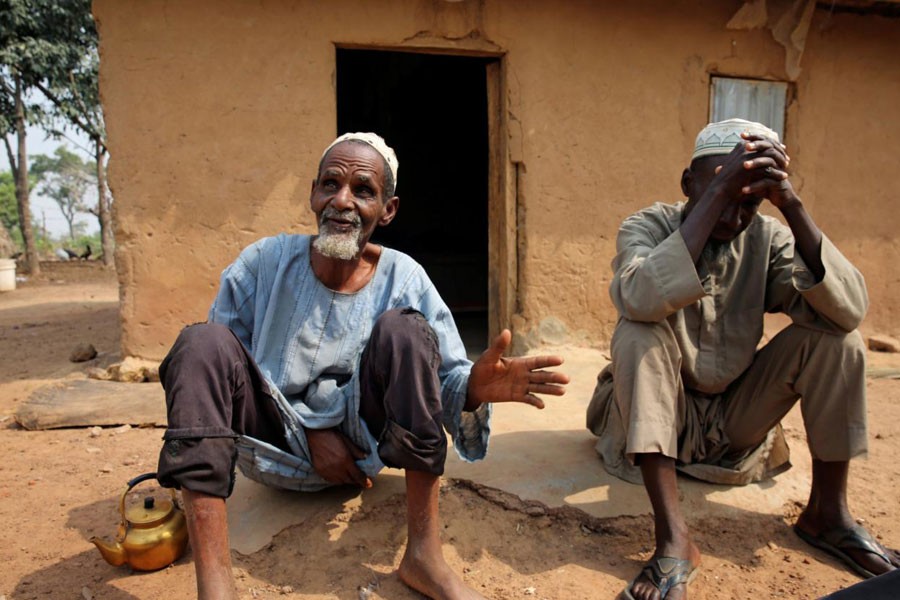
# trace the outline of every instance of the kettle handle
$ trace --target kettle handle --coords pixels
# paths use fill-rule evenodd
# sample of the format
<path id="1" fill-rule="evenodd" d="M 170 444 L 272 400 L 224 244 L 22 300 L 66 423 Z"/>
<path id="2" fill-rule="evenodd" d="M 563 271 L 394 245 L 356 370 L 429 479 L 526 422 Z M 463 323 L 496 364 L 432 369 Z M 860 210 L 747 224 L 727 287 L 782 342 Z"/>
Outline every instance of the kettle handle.
<path id="1" fill-rule="evenodd" d="M 117 536 L 117 542 L 123 542 L 127 531 L 127 521 L 125 515 L 125 500 L 128 493 L 132 488 L 145 481 L 157 479 L 157 472 L 150 472 L 138 476 L 128 481 L 125 489 L 120 497 L 119 510 L 121 517 L 121 522 Z M 169 489 L 173 502 L 177 509 L 177 497 L 174 489 Z"/>

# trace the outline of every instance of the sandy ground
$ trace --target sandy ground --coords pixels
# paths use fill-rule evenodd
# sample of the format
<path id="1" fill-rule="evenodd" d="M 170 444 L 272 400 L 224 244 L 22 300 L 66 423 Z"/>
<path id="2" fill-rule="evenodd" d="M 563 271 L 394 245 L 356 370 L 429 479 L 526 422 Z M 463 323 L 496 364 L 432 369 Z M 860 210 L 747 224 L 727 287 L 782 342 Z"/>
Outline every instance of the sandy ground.
<path id="1" fill-rule="evenodd" d="M 108 428 L 97 435 L 86 429 L 29 432 L 18 427 L 12 415 L 33 390 L 47 382 L 82 375 L 87 366 L 108 364 L 118 358 L 117 288 L 114 275 L 91 263 L 49 265 L 42 280 L 21 283 L 18 290 L 0 294 L 0 444 L 8 458 L 0 466 L 0 564 L 0 600 L 39 598 L 153 599 L 194 597 L 195 585 L 190 553 L 167 569 L 144 575 L 106 564 L 87 538 L 113 535 L 117 521 L 116 502 L 128 478 L 154 469 L 161 436 L 160 429 Z M 470 584 L 490 599 L 554 599 L 613 598 L 653 550 L 650 514 L 596 520 L 573 508 L 527 511 L 517 498 L 449 479 L 441 490 L 445 556 Z M 236 580 L 241 598 L 421 598 L 401 585 L 395 572 L 405 544 L 404 502 L 401 494 L 391 494 L 377 501 L 335 505 L 333 510 L 319 511 L 303 525 L 281 531 L 264 549 L 247 556 L 235 552 Z M 689 590 L 693 599 L 814 598 L 858 580 L 828 556 L 805 545 L 789 530 L 801 507 L 798 502 L 788 502 L 778 516 L 720 507 L 700 516 L 686 516 L 704 555 L 703 568 Z M 870 457 L 853 463 L 850 498 L 853 513 L 883 539 L 900 545 L 900 380 L 869 379 Z M 73 364 L 67 356 L 79 341 L 91 342 L 101 353 L 92 363 Z M 792 446 L 802 446 L 802 430 L 795 414 L 789 415 Z M 890 366 L 900 360 L 874 355 L 873 364 Z"/>

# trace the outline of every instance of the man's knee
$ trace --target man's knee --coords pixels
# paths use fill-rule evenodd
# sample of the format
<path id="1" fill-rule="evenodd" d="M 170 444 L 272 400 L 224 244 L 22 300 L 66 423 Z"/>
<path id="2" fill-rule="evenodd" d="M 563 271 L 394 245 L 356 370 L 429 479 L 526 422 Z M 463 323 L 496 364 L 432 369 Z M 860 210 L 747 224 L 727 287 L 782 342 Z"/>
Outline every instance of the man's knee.
<path id="1" fill-rule="evenodd" d="M 186 327 L 181 331 L 172 347 L 160 366 L 160 379 L 165 387 L 166 381 L 166 375 L 173 363 L 196 365 L 207 363 L 215 365 L 221 362 L 231 361 L 236 354 L 240 352 L 240 343 L 228 327 L 217 323 L 197 323 Z"/>
<path id="2" fill-rule="evenodd" d="M 219 347 L 230 344 L 235 339 L 233 334 L 229 328 L 221 324 L 204 322 L 187 326 L 180 332 L 173 347 L 185 347 L 193 349 L 212 347 Z"/>
<path id="3" fill-rule="evenodd" d="M 391 356 L 408 358 L 419 355 L 435 369 L 439 365 L 440 359 L 439 343 L 435 332 L 422 313 L 412 308 L 391 309 L 381 315 L 376 322 L 372 332 L 370 344 L 376 352 L 376 356 Z"/>
<path id="4" fill-rule="evenodd" d="M 850 378 L 863 382 L 865 378 L 866 358 L 866 345 L 858 329 L 845 334 L 828 334 L 822 338 L 826 343 L 834 345 L 833 351 L 839 355 L 839 363 L 843 372 Z M 864 382 L 859 384 L 864 387 Z"/>
<path id="5" fill-rule="evenodd" d="M 787 352 L 799 352 L 800 368 L 813 371 L 810 375 L 814 377 L 833 372 L 838 367 L 845 378 L 864 378 L 866 357 L 866 349 L 864 340 L 858 330 L 845 333 L 841 332 L 826 332 L 810 329 L 795 325 L 790 325 L 773 339 L 773 342 L 781 336 L 786 336 L 781 346 Z M 807 349 L 801 352 L 801 348 Z"/>
<path id="6" fill-rule="evenodd" d="M 436 334 L 422 313 L 412 308 L 396 308 L 383 313 L 377 320 L 373 328 L 372 337 L 379 339 L 388 338 L 404 344 L 415 343 L 424 340 L 436 340 Z"/>
<path id="7" fill-rule="evenodd" d="M 615 377 L 616 372 L 633 373 L 642 368 L 649 367 L 657 370 L 659 366 L 650 363 L 663 361 L 676 370 L 680 370 L 681 356 L 672 328 L 666 320 L 656 323 L 639 322 L 622 319 L 618 323 L 611 342 L 612 363 Z"/>
<path id="8" fill-rule="evenodd" d="M 792 383 L 792 391 L 802 399 L 803 415 L 809 447 L 814 457 L 826 461 L 847 460 L 866 451 L 866 412 L 865 345 L 859 332 L 839 333 L 815 331 L 792 325 L 778 335 L 771 343 L 778 341 L 771 359 L 780 363 L 788 369 L 790 378 L 796 376 Z M 792 356 L 797 362 L 791 365 Z"/>
<path id="9" fill-rule="evenodd" d="M 612 395 L 617 407 L 617 415 L 625 430 L 627 453 L 663 452 L 668 456 L 676 456 L 678 436 L 683 428 L 684 390 L 681 375 L 681 354 L 672 329 L 668 322 L 650 323 L 629 321 L 622 319 L 617 326 L 612 345 Z"/>
<path id="10" fill-rule="evenodd" d="M 864 359 L 866 352 L 864 340 L 857 329 L 850 332 L 828 332 L 791 324 L 779 333 L 775 340 L 782 336 L 787 336 L 789 347 L 799 347 L 806 342 L 810 347 L 826 349 L 830 353 L 837 353 L 850 359 Z"/>
<path id="11" fill-rule="evenodd" d="M 442 406 L 438 370 L 441 359 L 437 335 L 421 313 L 412 309 L 394 309 L 383 314 L 376 323 L 368 346 L 362 357 L 361 392 L 360 414 L 379 441 L 379 454 L 387 466 L 442 474 L 446 450 L 446 437 L 442 428 Z"/>

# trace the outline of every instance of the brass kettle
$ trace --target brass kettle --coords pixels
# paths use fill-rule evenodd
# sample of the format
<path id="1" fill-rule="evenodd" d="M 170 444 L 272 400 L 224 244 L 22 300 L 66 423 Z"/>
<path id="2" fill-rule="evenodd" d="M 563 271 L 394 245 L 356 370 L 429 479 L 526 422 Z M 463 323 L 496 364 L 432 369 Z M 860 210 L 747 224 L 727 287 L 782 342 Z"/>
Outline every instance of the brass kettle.
<path id="1" fill-rule="evenodd" d="M 118 566 L 126 563 L 133 569 L 141 571 L 152 571 L 166 567 L 178 559 L 185 551 L 188 539 L 186 520 L 183 512 L 176 502 L 175 491 L 170 489 L 172 500 L 165 499 L 158 501 L 152 496 L 146 497 L 142 505 L 133 505 L 126 510 L 125 504 L 126 496 L 133 487 L 147 480 L 156 479 L 156 473 L 147 473 L 130 480 L 120 498 L 119 509 L 122 519 L 117 531 L 115 544 L 110 544 L 96 537 L 90 539 L 96 546 L 105 560 L 111 565 Z"/>

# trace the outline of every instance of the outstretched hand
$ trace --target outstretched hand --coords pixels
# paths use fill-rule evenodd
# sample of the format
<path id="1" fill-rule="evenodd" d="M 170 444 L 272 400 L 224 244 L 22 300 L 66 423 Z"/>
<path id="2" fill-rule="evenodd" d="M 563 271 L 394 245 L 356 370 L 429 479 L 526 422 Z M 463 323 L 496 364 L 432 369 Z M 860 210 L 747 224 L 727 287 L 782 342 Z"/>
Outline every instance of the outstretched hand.
<path id="1" fill-rule="evenodd" d="M 534 394 L 546 394 L 560 396 L 565 393 L 565 386 L 569 381 L 568 376 L 562 373 L 542 370 L 547 367 L 554 367 L 563 364 L 563 358 L 556 356 L 538 356 L 507 358 L 502 356 L 511 342 L 511 332 L 506 328 L 494 340 L 491 345 L 473 365 L 469 378 L 465 410 L 474 410 L 483 403 L 506 402 L 519 402 L 529 404 L 540 409 L 544 408 L 544 402 Z"/>

